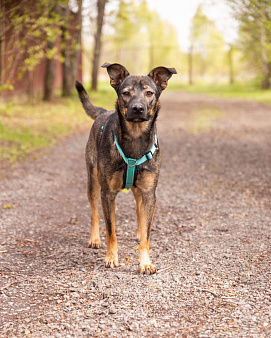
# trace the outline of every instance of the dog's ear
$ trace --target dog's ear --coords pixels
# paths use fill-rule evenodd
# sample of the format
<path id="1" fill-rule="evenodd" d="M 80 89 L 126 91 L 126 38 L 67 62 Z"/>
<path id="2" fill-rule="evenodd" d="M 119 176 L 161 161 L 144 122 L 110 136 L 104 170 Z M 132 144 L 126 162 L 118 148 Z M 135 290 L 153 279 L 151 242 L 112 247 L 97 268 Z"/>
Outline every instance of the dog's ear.
<path id="1" fill-rule="evenodd" d="M 152 79 L 160 90 L 160 91 L 164 90 L 167 86 L 167 82 L 171 77 L 173 74 L 177 74 L 177 72 L 175 68 L 157 67 L 155 68 L 149 72 L 148 76 Z"/>
<path id="2" fill-rule="evenodd" d="M 117 63 L 112 64 L 108 63 L 104 63 L 101 67 L 106 68 L 110 78 L 110 83 L 113 88 L 117 91 L 117 90 L 119 86 L 122 82 L 129 74 L 129 73 L 125 67 Z"/>

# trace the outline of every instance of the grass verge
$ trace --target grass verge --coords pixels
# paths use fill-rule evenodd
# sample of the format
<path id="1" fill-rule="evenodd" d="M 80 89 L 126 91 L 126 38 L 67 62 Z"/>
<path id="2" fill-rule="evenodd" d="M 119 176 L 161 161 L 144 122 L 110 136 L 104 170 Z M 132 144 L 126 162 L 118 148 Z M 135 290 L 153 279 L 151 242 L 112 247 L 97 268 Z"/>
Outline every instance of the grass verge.
<path id="1" fill-rule="evenodd" d="M 170 84 L 169 89 L 176 91 L 183 91 L 193 93 L 200 93 L 220 97 L 236 98 L 245 99 L 255 100 L 262 103 L 271 104 L 271 89 L 265 90 L 261 90 L 259 87 L 259 83 L 255 81 L 251 81 L 246 83 L 224 84 L 209 84 L 198 82 L 191 86 L 186 84 L 180 83 L 174 83 Z"/>
<path id="2" fill-rule="evenodd" d="M 56 97 L 53 102 L 47 103 L 42 101 L 25 104 L 16 104 L 11 101 L 9 103 L 0 105 L 0 162 L 6 162 L 13 163 L 36 151 L 48 146 L 52 145 L 58 140 L 63 137 L 78 131 L 82 131 L 90 128 L 92 122 L 83 109 L 76 93 L 70 98 L 66 98 Z M 99 92 L 90 93 L 90 97 L 93 103 L 98 106 L 102 106 L 108 109 L 112 109 L 115 101 L 116 95 L 110 85 L 101 83 Z"/>

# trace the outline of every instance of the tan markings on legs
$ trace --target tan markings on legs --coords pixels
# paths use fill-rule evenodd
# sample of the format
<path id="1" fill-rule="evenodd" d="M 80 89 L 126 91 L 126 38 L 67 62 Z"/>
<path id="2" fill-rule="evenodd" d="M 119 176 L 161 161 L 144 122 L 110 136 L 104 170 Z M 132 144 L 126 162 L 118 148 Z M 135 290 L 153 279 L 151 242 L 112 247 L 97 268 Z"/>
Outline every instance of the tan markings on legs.
<path id="1" fill-rule="evenodd" d="M 91 207 L 91 234 L 90 239 L 88 243 L 88 247 L 95 248 L 100 248 L 101 246 L 101 242 L 99 232 L 99 220 L 98 205 L 100 193 L 100 187 L 97 176 L 97 167 L 94 167 L 93 170 L 92 175 L 89 179 L 88 186 L 88 197 Z"/>
<path id="2" fill-rule="evenodd" d="M 117 239 L 115 231 L 115 199 L 116 195 L 115 193 L 113 194 L 109 192 L 110 193 L 102 193 L 102 203 L 104 215 L 104 217 L 106 225 L 107 245 L 107 249 L 106 256 L 104 260 L 105 264 L 105 267 L 109 267 L 112 268 L 115 266 L 119 266 L 118 256 Z"/>
<path id="3" fill-rule="evenodd" d="M 153 218 L 155 206 L 155 196 L 153 192 L 149 193 L 141 193 L 136 187 L 133 191 L 137 202 L 138 216 L 138 228 L 140 240 L 139 253 L 139 259 L 140 273 L 152 274 L 157 271 L 156 266 L 152 264 L 150 259 L 149 252 L 149 247 L 151 226 Z"/>
<path id="4" fill-rule="evenodd" d="M 150 259 L 149 252 L 150 235 L 152 222 L 155 208 L 155 204 L 151 206 L 150 207 L 151 210 L 144 210 L 147 205 L 142 204 L 142 207 L 143 211 L 141 214 L 142 221 L 140 239 L 139 253 L 139 257 L 140 273 L 142 274 L 146 273 L 147 274 L 153 274 L 157 272 L 156 266 L 152 264 Z M 148 218 L 146 211 L 151 213 Z M 149 237 L 147 234 L 148 230 L 149 232 Z"/>

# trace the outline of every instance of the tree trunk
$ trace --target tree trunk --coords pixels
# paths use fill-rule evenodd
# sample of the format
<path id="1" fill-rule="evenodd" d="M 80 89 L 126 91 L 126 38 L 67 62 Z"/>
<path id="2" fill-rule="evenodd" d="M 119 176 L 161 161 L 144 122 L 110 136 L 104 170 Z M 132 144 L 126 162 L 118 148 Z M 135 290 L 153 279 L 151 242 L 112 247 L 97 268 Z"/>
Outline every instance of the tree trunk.
<path id="1" fill-rule="evenodd" d="M 193 85 L 193 47 L 191 44 L 190 49 L 190 50 L 188 54 L 188 71 L 189 81 L 189 85 Z"/>
<path id="2" fill-rule="evenodd" d="M 149 49 L 149 70 L 152 70 L 154 67 L 154 48 L 153 43 L 151 43 Z"/>
<path id="3" fill-rule="evenodd" d="M 5 43 L 5 21 L 4 1 L 2 0 L 0 0 L 0 88 L 3 84 L 4 80 L 3 75 L 4 77 L 4 61 Z"/>
<path id="4" fill-rule="evenodd" d="M 64 15 L 64 24 L 61 28 L 61 53 L 64 60 L 62 67 L 62 96 L 67 97 L 71 96 L 73 91 L 78 69 L 78 61 L 80 52 L 81 40 L 82 16 L 82 0 L 77 0 L 78 7 L 78 11 L 76 17 L 76 29 L 74 34 L 72 37 L 70 36 L 71 32 L 71 23 L 70 10 L 67 4 Z"/>
<path id="5" fill-rule="evenodd" d="M 77 28 L 75 34 L 73 38 L 75 42 L 75 48 L 72 54 L 71 61 L 71 73 L 72 74 L 71 85 L 73 90 L 78 71 L 78 65 L 81 48 L 81 41 L 82 21 L 82 0 L 77 0 L 78 8 L 78 10 L 76 18 L 76 24 Z"/>
<path id="6" fill-rule="evenodd" d="M 54 58 L 46 58 L 46 69 L 44 83 L 44 87 L 43 100 L 46 101 L 51 101 L 53 97 L 54 88 L 55 74 L 56 66 Z M 57 10 L 57 4 L 50 9 L 49 14 L 49 18 L 53 17 Z M 47 49 L 49 50 L 54 48 L 56 42 L 50 41 L 50 38 L 47 43 Z"/>
<path id="7" fill-rule="evenodd" d="M 234 84 L 234 74 L 233 57 L 233 48 L 231 45 L 228 53 L 229 67 L 229 82 L 230 84 Z"/>
<path id="8" fill-rule="evenodd" d="M 108 0 L 97 0 L 97 12 L 98 10 L 97 17 L 97 28 L 95 36 L 94 49 L 93 54 L 92 75 L 92 85 L 91 89 L 97 92 L 98 73 L 99 62 L 101 49 L 101 43 L 102 31 L 104 16 L 105 5 L 107 1 Z"/>
<path id="9" fill-rule="evenodd" d="M 64 16 L 64 23 L 61 27 L 61 54 L 64 61 L 63 60 L 62 69 L 62 95 L 63 97 L 67 97 L 71 95 L 71 89 L 70 91 L 71 86 L 70 81 L 71 83 L 71 64 L 70 66 L 71 59 L 70 61 L 71 57 L 69 50 L 69 31 L 68 26 L 69 28 L 70 10 L 67 4 L 65 9 Z"/>
<path id="10" fill-rule="evenodd" d="M 56 67 L 54 58 L 47 58 L 46 61 L 46 70 L 44 84 L 44 93 L 43 100 L 46 101 L 51 101 L 53 97 L 54 88 L 55 72 Z M 48 49 L 50 49 L 54 48 L 55 44 L 54 42 L 48 41 L 47 46 Z"/>
<path id="11" fill-rule="evenodd" d="M 262 68 L 262 72 L 263 78 L 261 86 L 262 89 L 266 89 L 270 88 L 270 74 L 269 70 L 267 54 L 266 45 L 266 33 L 264 25 L 264 17 L 263 8 L 261 8 L 261 16 L 259 21 L 260 27 L 260 42 L 261 54 Z"/>

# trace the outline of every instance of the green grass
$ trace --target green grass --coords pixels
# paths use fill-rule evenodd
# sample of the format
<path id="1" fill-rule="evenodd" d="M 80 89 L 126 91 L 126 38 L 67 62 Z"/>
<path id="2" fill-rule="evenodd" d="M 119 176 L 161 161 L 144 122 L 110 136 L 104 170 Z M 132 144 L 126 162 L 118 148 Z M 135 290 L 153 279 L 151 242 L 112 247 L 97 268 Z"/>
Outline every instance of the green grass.
<path id="1" fill-rule="evenodd" d="M 216 125 L 217 120 L 223 117 L 223 113 L 219 110 L 215 108 L 204 108 L 203 109 L 194 111 L 191 115 L 190 128 L 190 132 L 194 134 L 196 134 L 200 132 L 208 132 L 212 127 Z"/>
<path id="2" fill-rule="evenodd" d="M 0 161 L 9 162 L 15 162 L 36 151 L 48 146 L 52 145 L 58 140 L 72 133 L 89 129 L 92 123 L 90 118 L 86 114 L 83 109 L 76 93 L 74 93 L 73 97 L 64 99 L 60 97 L 55 98 L 52 103 L 48 103 L 40 101 L 29 104 L 16 104 L 11 101 L 6 104 L 0 104 Z M 99 92 L 93 93 L 89 93 L 91 100 L 95 105 L 104 107 L 108 109 L 113 109 L 116 96 L 113 89 L 109 84 L 101 83 Z"/>
<path id="3" fill-rule="evenodd" d="M 181 91 L 193 93 L 200 93 L 214 96 L 219 97 L 223 97 L 244 99 L 255 100 L 262 103 L 271 104 L 271 89 L 267 90 L 261 90 L 259 87 L 259 83 L 254 80 L 246 83 L 236 83 L 232 85 L 220 83 L 221 84 L 210 84 L 206 83 L 198 82 L 191 86 L 192 85 L 173 83 L 168 88 L 175 91 Z"/>

